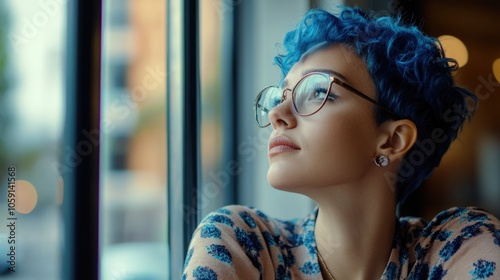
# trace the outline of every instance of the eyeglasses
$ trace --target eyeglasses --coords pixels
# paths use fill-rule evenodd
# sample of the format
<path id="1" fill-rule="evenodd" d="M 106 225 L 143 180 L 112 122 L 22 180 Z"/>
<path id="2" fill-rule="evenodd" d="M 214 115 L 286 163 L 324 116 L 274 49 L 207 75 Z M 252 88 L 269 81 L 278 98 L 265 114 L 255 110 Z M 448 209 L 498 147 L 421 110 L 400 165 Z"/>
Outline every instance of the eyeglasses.
<path id="1" fill-rule="evenodd" d="M 389 113 L 395 118 L 397 118 L 395 113 L 385 107 L 378 102 L 349 85 L 338 78 L 327 73 L 319 72 L 311 72 L 302 77 L 292 90 L 288 88 L 283 90 L 279 87 L 275 86 L 270 86 L 263 89 L 258 95 L 255 101 L 254 108 L 256 121 L 258 126 L 264 128 L 270 124 L 269 115 L 270 111 L 286 100 L 288 91 L 292 92 L 292 102 L 295 113 L 301 116 L 309 116 L 314 114 L 320 110 L 328 100 L 335 100 L 337 92 L 342 88 L 344 88 L 366 100 L 380 107 Z"/>

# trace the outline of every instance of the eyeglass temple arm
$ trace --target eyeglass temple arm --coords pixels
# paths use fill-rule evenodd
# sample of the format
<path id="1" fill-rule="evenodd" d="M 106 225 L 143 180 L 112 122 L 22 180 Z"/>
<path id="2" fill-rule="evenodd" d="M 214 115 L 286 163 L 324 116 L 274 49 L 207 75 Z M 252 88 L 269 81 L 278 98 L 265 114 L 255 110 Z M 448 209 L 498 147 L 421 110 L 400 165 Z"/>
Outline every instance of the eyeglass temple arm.
<path id="1" fill-rule="evenodd" d="M 378 102 L 367 96 L 358 90 L 348 84 L 347 84 L 335 77 L 332 78 L 334 79 L 333 81 L 341 86 L 345 88 L 364 99 L 370 102 L 375 105 L 379 106 L 380 107 L 384 110 L 389 113 L 394 117 L 397 117 L 395 113 L 394 113 L 390 110 Z"/>

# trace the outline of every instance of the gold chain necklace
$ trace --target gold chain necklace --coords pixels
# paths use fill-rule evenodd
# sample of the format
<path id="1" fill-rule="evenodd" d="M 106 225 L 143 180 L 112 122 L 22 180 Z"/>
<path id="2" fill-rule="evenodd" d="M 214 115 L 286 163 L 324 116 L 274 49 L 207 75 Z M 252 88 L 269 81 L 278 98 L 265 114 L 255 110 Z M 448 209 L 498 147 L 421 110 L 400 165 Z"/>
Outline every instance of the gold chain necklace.
<path id="1" fill-rule="evenodd" d="M 317 250 L 317 254 L 319 258 L 321 264 L 326 271 L 329 276 L 331 280 L 335 280 L 335 279 L 330 271 L 326 265 L 326 264 L 318 249 Z"/>

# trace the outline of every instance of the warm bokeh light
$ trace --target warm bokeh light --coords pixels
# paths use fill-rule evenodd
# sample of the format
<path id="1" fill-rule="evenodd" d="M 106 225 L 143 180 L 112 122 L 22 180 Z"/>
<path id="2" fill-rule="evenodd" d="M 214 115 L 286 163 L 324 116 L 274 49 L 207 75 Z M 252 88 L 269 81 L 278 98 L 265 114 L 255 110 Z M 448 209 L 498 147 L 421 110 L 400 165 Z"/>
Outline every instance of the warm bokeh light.
<path id="1" fill-rule="evenodd" d="M 16 211 L 22 214 L 29 214 L 35 207 L 37 203 L 37 192 L 33 184 L 25 180 L 17 180 L 16 183 L 16 188 L 15 192 L 16 196 Z"/>
<path id="2" fill-rule="evenodd" d="M 458 63 L 458 67 L 462 67 L 467 64 L 468 58 L 468 52 L 466 47 L 464 43 L 459 39 L 453 36 L 449 35 L 444 35 L 437 37 L 443 47 L 446 56 L 455 59 Z"/>
<path id="3" fill-rule="evenodd" d="M 496 59 L 493 63 L 493 73 L 497 81 L 500 82 L 500 58 Z"/>

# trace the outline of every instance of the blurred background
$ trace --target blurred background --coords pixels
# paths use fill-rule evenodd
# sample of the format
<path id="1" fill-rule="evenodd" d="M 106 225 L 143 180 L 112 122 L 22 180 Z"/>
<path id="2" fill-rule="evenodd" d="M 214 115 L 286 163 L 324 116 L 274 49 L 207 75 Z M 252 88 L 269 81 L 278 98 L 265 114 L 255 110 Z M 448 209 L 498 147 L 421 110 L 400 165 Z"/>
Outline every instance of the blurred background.
<path id="1" fill-rule="evenodd" d="M 200 30 L 201 152 L 199 208 L 201 217 L 222 205 L 236 203 L 254 206 L 277 218 L 292 218 L 306 215 L 315 204 L 304 196 L 276 191 L 266 182 L 267 160 L 266 153 L 268 130 L 258 129 L 254 123 L 252 107 L 255 96 L 264 86 L 277 83 L 282 76 L 273 60 L 285 35 L 310 7 L 320 7 L 336 13 L 339 5 L 354 5 L 375 10 L 380 16 L 402 12 L 406 21 L 417 23 L 428 35 L 440 37 L 447 53 L 461 61 L 455 80 L 477 94 L 480 101 L 476 115 L 451 148 L 436 171 L 402 208 L 402 213 L 430 218 L 448 207 L 476 205 L 500 216 L 500 19 L 500 2 L 492 0 L 391 1 L 251 0 L 200 0 Z M 100 213 L 101 279 L 167 279 L 169 268 L 167 194 L 183 186 L 167 186 L 167 165 L 180 163 L 174 158 L 167 164 L 167 92 L 168 0 L 103 0 L 101 107 L 101 140 L 91 131 L 86 132 L 89 142 L 101 150 Z M 61 205 L 64 183 L 61 177 L 61 153 L 76 150 L 63 144 L 65 66 L 67 1 L 59 0 L 0 1 L 0 183 L 0 226 L 0 274 L 2 279 L 60 279 L 61 261 L 64 255 Z M 6 272 L 7 228 L 6 178 L 8 166 L 17 166 L 18 205 L 16 209 L 17 272 Z"/>

